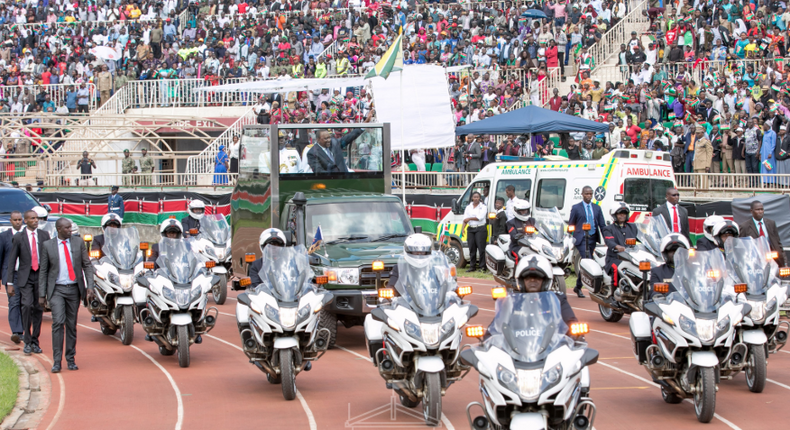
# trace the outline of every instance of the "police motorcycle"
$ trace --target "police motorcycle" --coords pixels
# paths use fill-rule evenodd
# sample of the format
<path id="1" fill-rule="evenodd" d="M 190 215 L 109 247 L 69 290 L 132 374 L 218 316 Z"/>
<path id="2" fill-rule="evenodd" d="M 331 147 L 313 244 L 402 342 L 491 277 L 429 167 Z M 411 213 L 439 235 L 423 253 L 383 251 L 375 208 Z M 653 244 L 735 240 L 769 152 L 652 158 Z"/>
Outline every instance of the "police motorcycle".
<path id="1" fill-rule="evenodd" d="M 36 213 L 39 222 L 37 228 L 37 229 L 45 231 L 49 234 L 51 238 L 57 237 L 57 233 L 55 225 L 57 218 L 49 219 L 49 213 L 44 207 L 40 206 L 36 206 L 31 209 Z"/>
<path id="2" fill-rule="evenodd" d="M 159 256 L 156 262 L 158 269 L 154 270 L 154 262 L 145 262 L 145 271 L 136 278 L 137 283 L 146 289 L 146 306 L 139 311 L 142 325 L 149 338 L 156 342 L 162 355 L 173 355 L 177 350 L 180 367 L 188 367 L 190 363 L 190 344 L 202 342 L 201 335 L 207 333 L 215 326 L 218 314 L 216 307 L 206 308 L 208 291 L 219 280 L 207 271 L 204 265 L 199 263 L 189 239 L 175 239 L 163 237 L 159 244 Z"/>
<path id="3" fill-rule="evenodd" d="M 294 247 L 268 246 L 262 250 L 262 265 L 258 274 L 262 282 L 255 286 L 250 285 L 247 291 L 237 297 L 236 318 L 244 352 L 253 364 L 266 374 L 269 382 L 273 384 L 281 384 L 283 396 L 287 401 L 296 398 L 296 376 L 302 371 L 310 371 L 313 361 L 318 360 L 326 351 L 329 345 L 330 330 L 320 327 L 321 310 L 333 300 L 333 294 L 319 287 L 328 281 L 327 277 L 319 276 L 314 279 L 307 252 L 302 244 Z M 249 284 L 249 278 L 244 278 L 242 284 Z"/>
<path id="4" fill-rule="evenodd" d="M 663 400 L 667 403 L 674 404 L 682 402 L 684 398 L 692 397 L 698 421 L 706 423 L 711 421 L 714 416 L 720 369 L 726 361 L 738 359 L 737 355 L 744 356 L 747 346 L 735 339 L 736 327 L 751 310 L 751 306 L 744 303 L 736 303 L 734 295 L 728 293 L 725 259 L 719 250 L 701 251 L 690 249 L 678 248 L 674 254 L 675 270 L 671 283 L 676 290 L 670 293 L 668 283 L 653 284 L 654 298 L 647 301 L 647 291 L 644 292 L 646 299 L 643 312 L 632 312 L 629 324 L 634 353 L 639 362 L 660 386 Z"/>
<path id="5" fill-rule="evenodd" d="M 584 323 L 572 323 L 570 329 L 562 317 L 561 303 L 556 293 L 548 290 L 551 278 L 544 278 L 544 284 L 538 292 L 527 293 L 527 288 L 520 279 L 517 291 L 498 293 L 502 288 L 492 290 L 492 296 L 497 298 L 495 316 L 487 331 L 480 326 L 467 326 L 467 336 L 481 338 L 479 345 L 461 351 L 461 361 L 477 369 L 480 376 L 479 385 L 485 404 L 474 402 L 467 406 L 467 416 L 471 429 L 593 429 L 596 408 L 589 396 L 589 373 L 588 366 L 597 362 L 599 352 L 588 347 L 585 341 L 578 341 L 567 335 L 578 336 L 586 334 L 590 328 Z M 486 415 L 472 418 L 471 411 L 474 406 L 482 407 Z M 536 262 L 540 271 L 549 272 L 548 262 Z"/>
<path id="6" fill-rule="evenodd" d="M 660 243 L 663 237 L 671 233 L 662 217 L 650 217 L 643 222 L 637 224 L 637 239 L 627 239 L 624 251 L 618 254 L 620 261 L 615 277 L 611 277 L 605 270 L 606 248 L 602 247 L 596 248 L 593 259 L 582 259 L 580 263 L 582 284 L 589 290 L 591 299 L 598 304 L 600 314 L 606 322 L 617 322 L 626 314 L 642 310 L 643 304 L 643 290 L 648 284 L 649 275 L 651 268 L 664 263 L 660 250 Z"/>
<path id="7" fill-rule="evenodd" d="M 221 305 L 225 303 L 227 296 L 227 287 L 231 266 L 231 231 L 226 219 L 223 215 L 219 214 L 205 215 L 201 221 L 200 230 L 195 229 L 189 233 L 196 239 L 191 246 L 198 252 L 199 259 L 205 262 L 206 267 L 211 273 L 219 278 L 219 282 L 213 286 L 211 292 L 215 303 Z"/>
<path id="8" fill-rule="evenodd" d="M 573 248 L 573 239 L 565 231 L 565 224 L 556 208 L 548 209 L 536 208 L 531 215 L 534 219 L 535 226 L 524 226 L 524 233 L 517 243 L 521 246 L 518 252 L 520 260 L 529 255 L 539 255 L 548 259 L 553 268 L 553 277 L 552 290 L 565 294 L 566 287 L 565 278 L 569 273 L 569 267 L 572 262 Z M 487 244 L 486 249 L 486 266 L 498 283 L 513 288 L 515 284 L 514 276 L 516 261 L 508 254 L 511 247 L 511 237 L 508 233 L 498 237 L 495 244 Z M 515 204 L 525 203 L 528 210 L 530 204 L 523 199 Z M 529 219 L 529 214 L 522 221 Z"/>
<path id="9" fill-rule="evenodd" d="M 787 300 L 787 290 L 778 279 L 779 269 L 774 260 L 776 253 L 771 251 L 767 238 L 733 237 L 724 243 L 727 272 L 734 283 L 734 290 L 738 292 L 737 302 L 749 304 L 751 311 L 736 328 L 736 338 L 744 347 L 738 348 L 729 361 L 722 362 L 721 377 L 729 379 L 741 370 L 745 372 L 747 385 L 750 391 L 758 393 L 763 391 L 767 377 L 767 359 L 769 353 L 774 353 L 784 347 L 790 327 L 790 323 L 780 320 L 779 304 Z M 790 274 L 790 269 L 782 268 L 784 277 Z"/>
<path id="10" fill-rule="evenodd" d="M 463 302 L 462 298 L 471 293 L 471 286 L 458 286 L 454 278 L 455 268 L 442 252 L 431 252 L 432 241 L 424 235 L 415 234 L 408 237 L 404 244 L 405 253 L 401 256 L 397 264 L 398 278 L 393 287 L 378 289 L 379 305 L 365 318 L 364 327 L 368 351 L 387 387 L 395 390 L 403 406 L 415 409 L 422 401 L 424 421 L 429 426 L 439 426 L 442 413 L 442 397 L 451 384 L 461 380 L 471 368 L 458 360 L 461 349 L 462 334 L 461 329 L 479 311 L 475 305 Z"/>
<path id="11" fill-rule="evenodd" d="M 133 227 L 122 228 L 108 227 L 104 230 L 104 244 L 101 251 L 93 250 L 90 254 L 92 263 L 94 267 L 95 291 L 95 298 L 87 303 L 87 308 L 93 316 L 92 320 L 100 321 L 102 334 L 113 335 L 120 329 L 120 337 L 123 345 L 129 345 L 133 342 L 135 316 L 134 303 L 132 292 L 135 285 L 135 279 L 144 269 L 143 255 L 137 229 Z"/>

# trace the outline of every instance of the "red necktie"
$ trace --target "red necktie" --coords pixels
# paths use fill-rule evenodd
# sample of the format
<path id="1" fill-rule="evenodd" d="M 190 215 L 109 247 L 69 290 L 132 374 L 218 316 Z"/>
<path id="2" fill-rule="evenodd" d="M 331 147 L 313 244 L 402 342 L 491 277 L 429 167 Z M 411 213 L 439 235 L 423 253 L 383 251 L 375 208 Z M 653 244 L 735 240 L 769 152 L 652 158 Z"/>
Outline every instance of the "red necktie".
<path id="1" fill-rule="evenodd" d="M 762 225 L 762 222 L 759 222 L 759 235 L 760 237 L 764 237 L 765 236 Z"/>
<path id="2" fill-rule="evenodd" d="M 676 233 L 680 232 L 678 218 L 676 206 L 673 206 L 673 232 Z"/>
<path id="3" fill-rule="evenodd" d="M 31 250 L 32 254 L 32 270 L 36 272 L 39 268 L 39 264 L 37 250 L 37 246 L 35 234 L 34 232 L 31 232 L 32 242 L 32 246 Z"/>
<path id="4" fill-rule="evenodd" d="M 67 245 L 67 241 L 63 240 L 62 242 L 64 249 L 64 251 L 66 262 L 68 269 L 69 279 L 74 282 L 76 278 L 72 263 L 72 262 L 69 251 Z"/>

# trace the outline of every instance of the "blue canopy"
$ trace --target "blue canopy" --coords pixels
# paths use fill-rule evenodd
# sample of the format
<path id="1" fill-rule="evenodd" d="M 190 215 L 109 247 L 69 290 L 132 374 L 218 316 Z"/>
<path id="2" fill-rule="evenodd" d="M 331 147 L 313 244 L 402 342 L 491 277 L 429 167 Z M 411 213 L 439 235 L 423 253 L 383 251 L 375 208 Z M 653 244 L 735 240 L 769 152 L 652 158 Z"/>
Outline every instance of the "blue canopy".
<path id="1" fill-rule="evenodd" d="M 469 134 L 476 135 L 488 134 L 499 135 L 513 135 L 542 133 L 549 132 L 561 133 L 574 132 L 594 132 L 599 133 L 608 132 L 609 128 L 607 124 L 592 121 L 534 106 L 528 106 L 516 110 L 491 117 L 456 128 L 456 135 L 465 135 Z"/>
<path id="2" fill-rule="evenodd" d="M 530 9 L 521 14 L 521 17 L 532 18 L 547 18 L 547 16 L 543 11 L 535 9 Z"/>

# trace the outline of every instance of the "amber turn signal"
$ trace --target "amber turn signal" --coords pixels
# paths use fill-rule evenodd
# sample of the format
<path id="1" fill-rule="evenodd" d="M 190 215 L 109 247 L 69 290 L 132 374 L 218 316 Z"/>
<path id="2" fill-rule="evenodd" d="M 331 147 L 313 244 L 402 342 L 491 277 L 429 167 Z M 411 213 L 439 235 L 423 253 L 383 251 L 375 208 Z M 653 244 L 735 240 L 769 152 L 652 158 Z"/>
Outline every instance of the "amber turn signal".
<path id="1" fill-rule="evenodd" d="M 382 288 L 378 290 L 378 297 L 382 299 L 392 299 L 394 296 L 394 290 L 391 288 Z"/>
<path id="2" fill-rule="evenodd" d="M 247 253 L 246 255 L 245 253 L 245 262 L 247 263 L 251 263 L 255 261 L 255 254 L 251 253 Z"/>
<path id="3" fill-rule="evenodd" d="M 734 287 L 736 294 L 745 293 L 747 292 L 748 288 L 747 284 L 743 283 L 739 284 L 735 284 Z"/>
<path id="4" fill-rule="evenodd" d="M 144 269 L 149 270 L 153 270 L 155 266 L 154 263 L 155 262 L 144 262 Z"/>
<path id="5" fill-rule="evenodd" d="M 571 323 L 570 331 L 572 335 L 584 335 L 589 333 L 589 328 L 587 323 L 573 323 L 572 325 Z"/>
<path id="6" fill-rule="evenodd" d="M 568 228 L 568 232 L 572 233 L 575 232 L 576 227 L 574 226 L 576 225 L 569 225 Z"/>
<path id="7" fill-rule="evenodd" d="M 653 285 L 653 289 L 656 293 L 660 293 L 664 294 L 668 293 L 669 289 L 669 285 L 666 283 L 657 283 Z"/>
<path id="8" fill-rule="evenodd" d="M 193 236 L 198 234 L 198 229 L 197 229 L 194 228 L 189 230 L 189 234 Z"/>
<path id="9" fill-rule="evenodd" d="M 148 250 L 149 248 L 149 243 L 145 242 L 139 244 L 139 249 L 142 250 Z"/>
<path id="10" fill-rule="evenodd" d="M 83 239 L 84 239 L 85 242 L 91 242 L 93 239 L 92 235 L 88 234 L 86 234 Z"/>
<path id="11" fill-rule="evenodd" d="M 525 233 L 528 234 L 534 234 L 535 232 L 535 227 L 533 226 L 526 226 L 525 229 Z"/>
<path id="12" fill-rule="evenodd" d="M 205 263 L 205 267 L 208 269 L 212 268 L 216 266 L 216 263 L 213 261 L 206 261 Z"/>
<path id="13" fill-rule="evenodd" d="M 502 287 L 494 287 L 496 288 L 492 288 L 491 292 L 493 300 L 494 299 L 502 298 L 506 297 L 507 293 L 506 288 Z"/>
<path id="14" fill-rule="evenodd" d="M 327 284 L 328 282 L 328 277 L 326 276 L 316 276 L 315 279 L 315 283 L 321 285 Z"/>
<path id="15" fill-rule="evenodd" d="M 632 246 L 636 245 L 636 239 L 632 238 L 628 238 L 630 239 L 626 239 L 625 244 L 628 246 Z"/>
<path id="16" fill-rule="evenodd" d="M 778 253 L 776 252 L 777 251 L 767 252 L 766 257 L 767 261 L 776 260 L 778 257 Z"/>
<path id="17" fill-rule="evenodd" d="M 639 270 L 645 272 L 652 270 L 651 269 L 651 263 L 648 261 L 644 261 L 639 263 Z"/>
<path id="18" fill-rule="evenodd" d="M 482 326 L 476 325 L 474 326 L 467 326 L 466 329 L 466 336 L 469 337 L 479 338 L 483 336 L 485 332 L 485 330 Z"/>
<path id="19" fill-rule="evenodd" d="M 383 261 L 374 261 L 372 264 L 372 270 L 375 271 L 380 271 L 384 270 L 384 265 Z"/>
<path id="20" fill-rule="evenodd" d="M 584 225 L 583 223 L 582 229 L 583 231 L 587 231 L 591 230 L 591 225 L 587 223 L 585 223 Z"/>
<path id="21" fill-rule="evenodd" d="M 472 287 L 470 286 L 458 286 L 457 290 L 456 291 L 457 295 L 461 297 L 464 297 L 472 293 Z"/>
<path id="22" fill-rule="evenodd" d="M 783 267 L 779 269 L 779 276 L 784 278 L 790 276 L 790 267 Z"/>
<path id="23" fill-rule="evenodd" d="M 90 257 L 92 258 L 99 259 L 101 254 L 99 250 L 94 250 L 90 252 Z"/>
<path id="24" fill-rule="evenodd" d="M 495 212 L 492 212 L 488 213 L 488 218 L 493 220 L 494 219 L 496 218 L 496 214 Z"/>
<path id="25" fill-rule="evenodd" d="M 251 285 L 251 279 L 246 277 L 241 279 L 240 278 L 239 285 L 242 287 L 246 287 Z"/>

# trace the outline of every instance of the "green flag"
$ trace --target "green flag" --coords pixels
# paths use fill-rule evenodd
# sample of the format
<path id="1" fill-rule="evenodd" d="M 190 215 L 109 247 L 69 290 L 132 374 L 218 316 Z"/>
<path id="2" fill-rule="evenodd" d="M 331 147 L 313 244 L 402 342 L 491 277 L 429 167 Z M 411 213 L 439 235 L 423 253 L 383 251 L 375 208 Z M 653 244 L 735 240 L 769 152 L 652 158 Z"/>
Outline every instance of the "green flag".
<path id="1" fill-rule="evenodd" d="M 378 76 L 382 77 L 386 79 L 392 71 L 398 71 L 403 69 L 402 28 L 401 31 L 396 39 L 373 69 L 372 68 L 364 78 L 367 79 Z"/>

